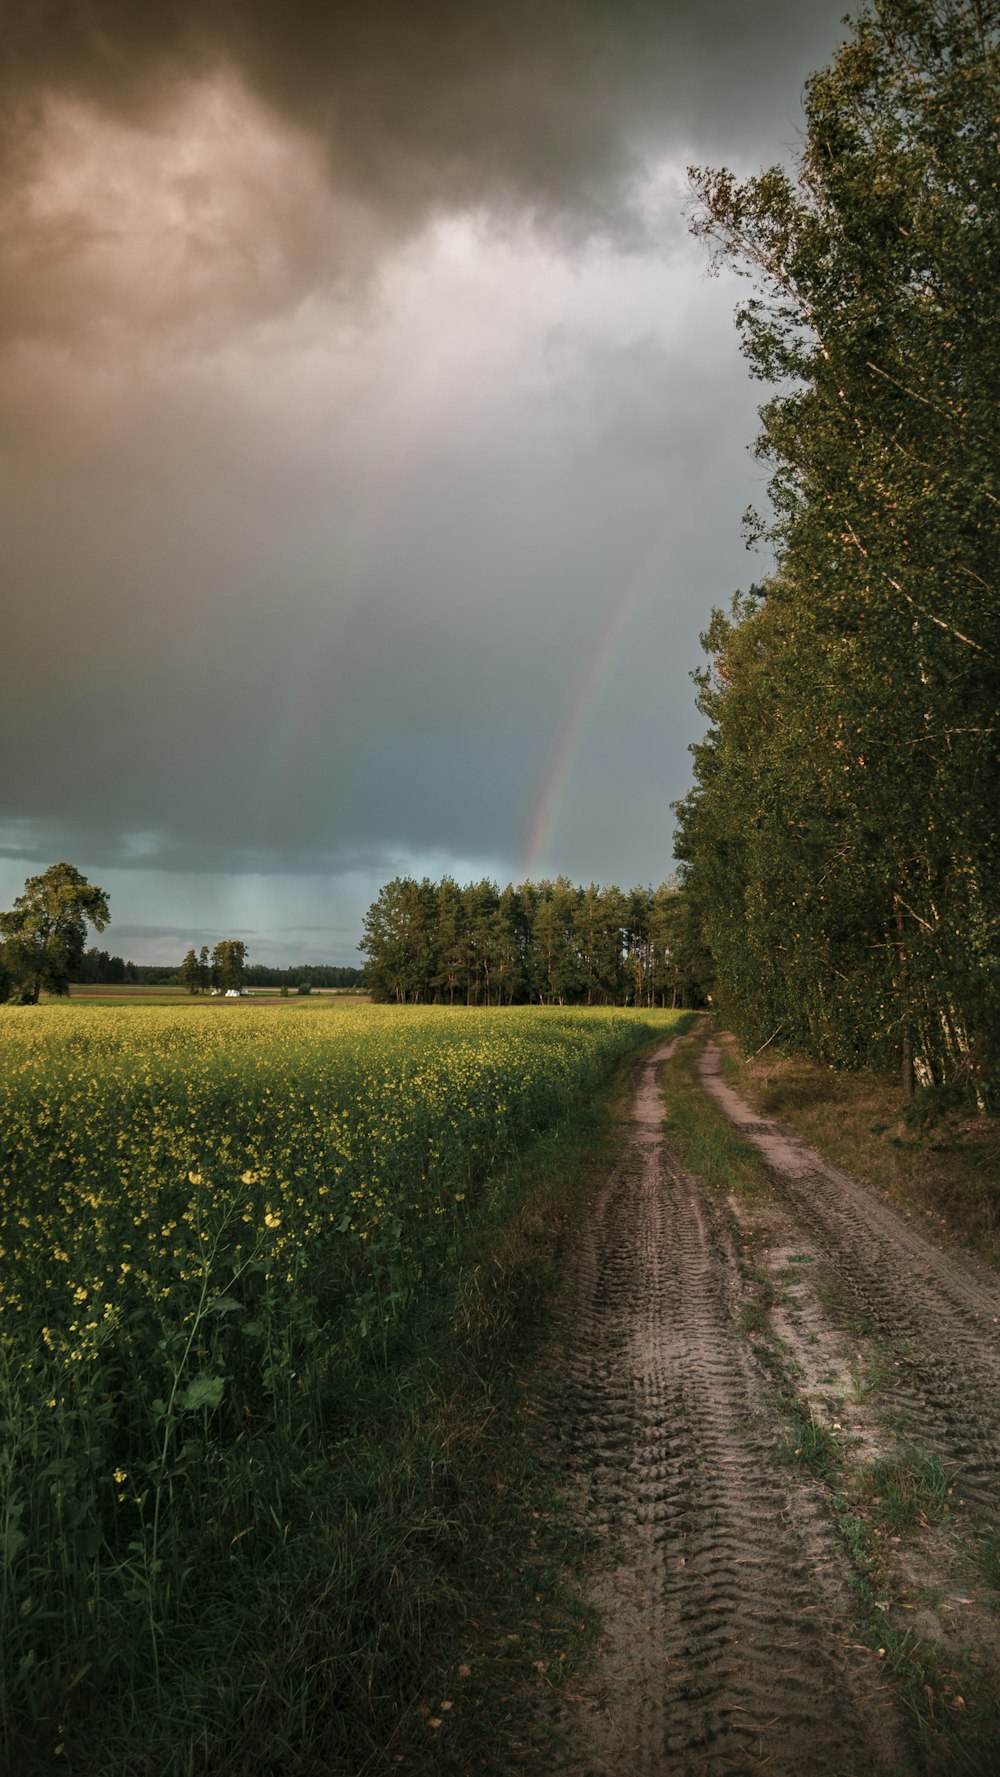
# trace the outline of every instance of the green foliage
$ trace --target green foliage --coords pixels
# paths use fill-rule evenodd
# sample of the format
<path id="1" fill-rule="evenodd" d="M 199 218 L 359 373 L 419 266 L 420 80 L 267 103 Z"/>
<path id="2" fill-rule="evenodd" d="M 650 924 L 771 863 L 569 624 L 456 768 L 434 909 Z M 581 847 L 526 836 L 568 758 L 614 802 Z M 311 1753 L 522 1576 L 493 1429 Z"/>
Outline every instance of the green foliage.
<path id="1" fill-rule="evenodd" d="M 890 1457 L 879 1458 L 870 1465 L 863 1475 L 863 1489 L 873 1506 L 877 1507 L 881 1521 L 893 1530 L 903 1530 L 920 1523 L 940 1522 L 949 1512 L 954 1476 L 947 1472 L 937 1457 L 920 1450 L 907 1450 Z"/>
<path id="2" fill-rule="evenodd" d="M 817 1419 L 801 1402 L 787 1403 L 786 1417 L 787 1459 L 799 1463 L 819 1478 L 828 1482 L 832 1480 L 837 1470 L 838 1462 L 837 1444 L 832 1432 Z"/>
<path id="3" fill-rule="evenodd" d="M 201 970 L 194 948 L 190 948 L 183 959 L 178 972 L 178 980 L 192 994 L 198 993 L 202 987 Z"/>
<path id="4" fill-rule="evenodd" d="M 106 892 L 88 882 L 76 867 L 62 861 L 26 883 L 11 912 L 0 914 L 0 998 L 18 997 L 22 1003 L 37 1003 L 41 990 L 58 995 L 68 995 L 69 985 L 82 964 L 88 923 L 101 933 L 110 921 Z"/>
<path id="5" fill-rule="evenodd" d="M 238 989 L 242 986 L 246 949 L 244 941 L 230 939 L 217 942 L 212 951 L 211 966 L 211 974 L 212 984 L 224 990 Z"/>
<path id="6" fill-rule="evenodd" d="M 386 885 L 366 915 L 361 946 L 369 958 L 365 976 L 377 1001 L 497 1006 L 502 1004 L 680 1006 L 702 1005 L 711 980 L 709 958 L 683 892 L 673 880 L 654 891 L 636 888 L 626 895 L 616 887 L 576 887 L 562 875 L 555 880 L 506 886 L 501 892 L 488 880 L 461 888 L 449 877 L 438 884 L 401 877 Z"/>
<path id="7" fill-rule="evenodd" d="M 74 972 L 73 979 L 74 983 L 119 985 L 126 980 L 128 969 L 135 966 L 129 964 L 123 958 L 92 946 L 87 949 L 78 968 Z"/>
<path id="8" fill-rule="evenodd" d="M 773 577 L 714 619 L 703 641 L 712 663 L 697 679 L 710 735 L 695 751 L 696 788 L 679 810 L 686 884 L 714 956 L 724 1005 L 751 1048 L 774 1035 L 836 1065 L 901 1064 L 905 1085 L 958 1083 L 966 1097 L 988 1103 L 1000 1034 L 1000 833 L 998 818 L 1000 669 L 995 392 L 1000 375 L 1000 337 L 995 326 L 995 269 L 1000 260 L 1000 209 L 997 204 L 997 0 L 883 0 L 806 90 L 806 135 L 795 176 L 774 168 L 742 184 L 728 172 L 694 171 L 698 231 L 756 284 L 737 316 L 753 373 L 777 388 L 763 409 L 758 452 L 771 466 Z"/>
<path id="9" fill-rule="evenodd" d="M 359 967 L 327 964 L 312 964 L 300 962 L 285 968 L 278 968 L 267 964 L 257 963 L 245 965 L 243 975 L 244 986 L 265 986 L 297 988 L 300 982 L 308 982 L 312 988 L 334 988 L 347 989 L 363 987 L 363 972 Z"/>

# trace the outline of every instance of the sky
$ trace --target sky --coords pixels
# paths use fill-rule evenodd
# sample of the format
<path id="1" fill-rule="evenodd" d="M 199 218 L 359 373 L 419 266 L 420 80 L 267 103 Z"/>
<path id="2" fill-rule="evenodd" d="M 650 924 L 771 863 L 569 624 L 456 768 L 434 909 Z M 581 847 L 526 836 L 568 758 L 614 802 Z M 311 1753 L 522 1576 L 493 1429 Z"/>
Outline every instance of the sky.
<path id="1" fill-rule="evenodd" d="M 136 961 L 178 961 L 189 945 L 242 936 L 252 962 L 356 962 L 362 915 L 395 874 L 656 885 L 672 870 L 672 804 L 690 788 L 690 745 L 701 733 L 691 677 L 711 610 L 767 571 L 743 546 L 742 511 L 766 503 L 766 472 L 751 454 L 762 388 L 748 379 L 731 316 L 741 288 L 731 273 L 709 277 L 705 244 L 691 238 L 687 166 L 725 164 L 746 175 L 797 152 L 803 83 L 844 37 L 841 0 L 143 0 L 10 0 L 0 50 L 0 223 L 7 272 L 0 294 L 0 906 L 9 906 L 28 876 L 65 857 L 108 891 L 113 922 L 99 943 Z"/>

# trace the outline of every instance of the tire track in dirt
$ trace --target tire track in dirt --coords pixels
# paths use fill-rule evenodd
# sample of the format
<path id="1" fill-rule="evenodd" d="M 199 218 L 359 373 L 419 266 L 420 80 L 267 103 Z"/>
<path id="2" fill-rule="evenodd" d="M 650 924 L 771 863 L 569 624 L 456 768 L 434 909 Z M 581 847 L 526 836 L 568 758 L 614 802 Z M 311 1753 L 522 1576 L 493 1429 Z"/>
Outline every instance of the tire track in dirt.
<path id="1" fill-rule="evenodd" d="M 838 1278 L 850 1307 L 868 1328 L 891 1342 L 901 1356 L 905 1374 L 889 1393 L 920 1439 L 947 1464 L 957 1467 L 964 1502 L 985 1516 L 995 1514 L 997 1481 L 1000 1470 L 1000 1282 L 974 1259 L 958 1258 L 934 1245 L 911 1220 L 865 1185 L 835 1167 L 777 1123 L 764 1120 L 720 1077 L 718 1045 L 709 1043 L 697 1065 L 701 1083 L 730 1120 L 761 1153 L 778 1197 L 810 1232 L 826 1265 Z"/>
<path id="2" fill-rule="evenodd" d="M 562 1729 L 573 1749 L 573 1774 L 629 1773 L 629 1777 L 709 1777 L 762 1770 L 804 1777 L 912 1770 L 894 1702 L 849 1628 L 846 1563 L 818 1490 L 776 1460 L 782 1441 L 771 1392 L 734 1320 L 739 1281 L 734 1229 L 724 1205 L 708 1200 L 663 1147 L 659 1074 L 673 1047 L 659 1049 L 644 1065 L 635 1094 L 631 1140 L 568 1253 L 562 1336 L 544 1416 L 579 1509 L 605 1548 L 593 1592 L 604 1623 L 597 1679 L 590 1693 L 563 1704 Z"/>

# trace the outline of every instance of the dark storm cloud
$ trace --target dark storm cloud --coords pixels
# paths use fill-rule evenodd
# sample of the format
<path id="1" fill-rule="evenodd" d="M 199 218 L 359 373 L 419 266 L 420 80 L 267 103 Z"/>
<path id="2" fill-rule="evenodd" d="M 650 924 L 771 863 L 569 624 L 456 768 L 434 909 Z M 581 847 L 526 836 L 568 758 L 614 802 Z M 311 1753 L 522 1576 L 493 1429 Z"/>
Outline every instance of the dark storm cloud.
<path id="1" fill-rule="evenodd" d="M 744 148 L 764 129 L 792 132 L 797 85 L 813 45 L 822 56 L 830 48 L 835 5 L 779 0 L 753 7 L 740 0 L 512 0 L 361 0 L 353 6 L 303 0 L 234 5 L 231 0 L 70 0 L 55 12 L 34 0 L 15 0 L 5 16 L 0 77 L 8 197 L 3 218 L 12 271 L 0 309 L 0 324 L 8 333 L 69 327 L 73 302 L 130 219 L 23 201 L 33 162 L 53 133 L 52 101 L 71 101 L 130 130 L 163 129 L 182 90 L 224 72 L 238 80 L 271 114 L 315 144 L 340 208 L 321 218 L 318 199 L 272 168 L 248 167 L 243 175 L 268 241 L 266 264 L 211 206 L 212 172 L 188 168 L 179 184 L 189 223 L 185 270 L 171 299 L 205 300 L 195 261 L 228 258 L 243 274 L 226 293 L 229 311 L 276 312 L 322 280 L 354 284 L 376 262 L 381 243 L 415 232 L 431 213 L 481 207 L 498 216 L 529 211 L 568 240 L 598 230 L 626 245 L 641 240 L 646 225 L 634 202 L 636 174 L 667 143 L 690 150 Z"/>
<path id="2" fill-rule="evenodd" d="M 814 40 L 828 46 L 831 8 L 797 0 L 698 0 L 475 0 L 357 0 L 352 6 L 324 0 L 143 0 L 68 0 L 55 11 L 36 0 L 17 0 L 5 10 L 3 61 L 9 118 L 30 122 L 45 91 L 74 94 L 133 122 L 167 102 L 178 83 L 224 66 L 233 67 L 274 110 L 326 141 L 332 169 L 390 210 L 419 211 L 427 204 L 466 205 L 507 192 L 516 200 L 595 210 L 609 221 L 616 214 L 608 207 L 649 137 L 689 133 L 709 112 L 716 140 L 721 128 L 744 134 L 788 98 L 788 78 Z"/>

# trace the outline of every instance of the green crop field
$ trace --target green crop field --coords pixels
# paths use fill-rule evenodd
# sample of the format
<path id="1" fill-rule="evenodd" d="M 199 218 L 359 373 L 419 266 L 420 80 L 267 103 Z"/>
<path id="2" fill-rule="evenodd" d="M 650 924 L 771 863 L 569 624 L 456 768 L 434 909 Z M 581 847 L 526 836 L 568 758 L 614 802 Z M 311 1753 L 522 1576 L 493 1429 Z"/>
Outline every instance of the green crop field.
<path id="1" fill-rule="evenodd" d="M 293 1771 L 312 1735 L 329 1759 L 333 1720 L 357 1736 L 351 1710 L 371 1711 L 406 1562 L 400 1549 L 371 1553 L 372 1481 L 358 1478 L 358 1451 L 398 1411 L 420 1333 L 454 1284 L 471 1234 L 498 1224 L 517 1193 L 519 1155 L 544 1133 L 572 1121 L 624 1057 L 679 1015 L 614 1011 L 404 1009 L 303 1003 L 292 1018 L 242 1003 L 223 1015 L 192 1016 L 192 1006 L 51 1004 L 0 1010 L 0 1335 L 2 1716 L 9 1769 L 160 1772 L 221 1770 L 220 1735 L 243 1770 Z M 424 1618 L 438 1608 L 423 1554 Z M 268 1663 L 284 1647 L 280 1676 Z"/>

